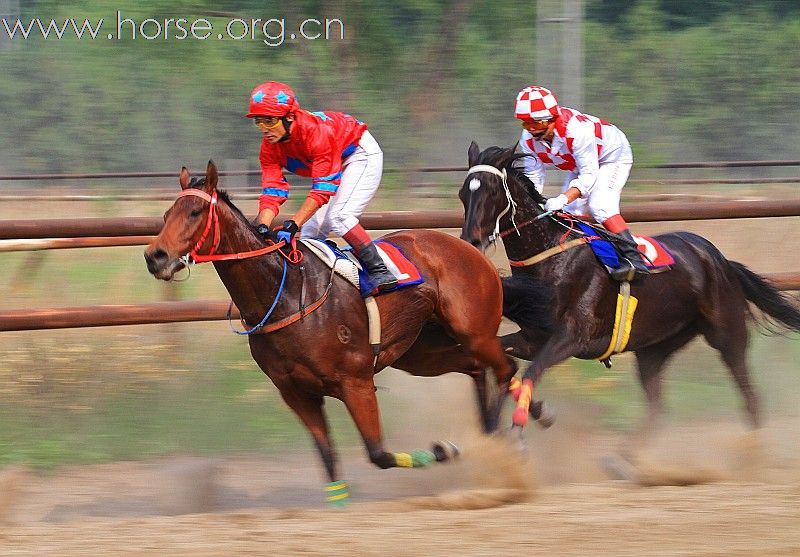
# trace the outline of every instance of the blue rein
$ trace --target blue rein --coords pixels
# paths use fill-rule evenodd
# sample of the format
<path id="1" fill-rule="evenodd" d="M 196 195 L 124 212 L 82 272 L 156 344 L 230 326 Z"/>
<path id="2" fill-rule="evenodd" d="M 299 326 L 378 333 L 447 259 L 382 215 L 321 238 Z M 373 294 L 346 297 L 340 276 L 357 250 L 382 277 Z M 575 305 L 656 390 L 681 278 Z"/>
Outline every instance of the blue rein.
<path id="1" fill-rule="evenodd" d="M 288 264 L 285 258 L 283 261 L 283 272 L 280 284 L 275 298 L 270 308 L 262 320 L 256 325 L 248 330 L 242 331 L 236 330 L 232 324 L 231 317 L 231 308 L 230 305 L 227 314 L 231 330 L 238 335 L 249 335 L 261 329 L 267 321 L 275 309 L 284 289 L 285 281 L 287 274 Z"/>

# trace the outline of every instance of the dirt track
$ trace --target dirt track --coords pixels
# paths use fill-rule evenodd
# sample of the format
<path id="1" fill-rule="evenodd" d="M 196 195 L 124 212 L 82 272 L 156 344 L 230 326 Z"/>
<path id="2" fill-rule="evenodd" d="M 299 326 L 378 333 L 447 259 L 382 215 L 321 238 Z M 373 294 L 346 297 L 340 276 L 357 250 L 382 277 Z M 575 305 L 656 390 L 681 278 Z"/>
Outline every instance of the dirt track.
<path id="1" fill-rule="evenodd" d="M 779 556 L 800 555 L 800 463 L 797 446 L 791 442 L 800 420 L 783 420 L 755 436 L 730 423 L 672 429 L 659 437 L 640 457 L 641 484 L 607 480 L 599 463 L 621 439 L 603 432 L 582 433 L 568 418 L 561 431 L 528 432 L 528 458 L 517 457 L 505 441 L 480 439 L 466 440 L 464 456 L 458 463 L 424 470 L 375 470 L 358 451 L 346 454 L 343 463 L 352 482 L 353 501 L 347 509 L 327 509 L 321 503 L 321 479 L 316 457 L 310 450 L 263 459 L 202 460 L 190 459 L 69 468 L 51 477 L 36 477 L 9 470 L 1 476 L 7 525 L 0 535 L 0 555 L 385 555 L 400 552 L 407 555 L 506 555 L 522 549 L 526 555 L 606 555 Z"/>

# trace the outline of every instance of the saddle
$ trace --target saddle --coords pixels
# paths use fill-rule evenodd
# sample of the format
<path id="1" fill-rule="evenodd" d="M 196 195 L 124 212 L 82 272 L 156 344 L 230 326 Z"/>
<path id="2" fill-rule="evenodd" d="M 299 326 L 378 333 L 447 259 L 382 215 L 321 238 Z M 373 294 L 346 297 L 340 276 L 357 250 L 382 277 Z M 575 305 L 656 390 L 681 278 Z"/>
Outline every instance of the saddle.
<path id="1" fill-rule="evenodd" d="M 609 272 L 620 265 L 619 259 L 620 255 L 618 244 L 624 241 L 601 226 L 579 221 L 576 226 L 589 238 L 589 245 L 597 258 L 606 268 Z M 640 253 L 651 274 L 669 271 L 675 263 L 674 257 L 662 244 L 652 237 L 634 235 Z"/>
<path id="2" fill-rule="evenodd" d="M 387 292 L 380 292 L 369 280 L 368 274 L 364 270 L 361 264 L 350 249 L 340 249 L 334 242 L 309 239 L 299 240 L 310 249 L 324 263 L 336 273 L 358 289 L 365 301 L 368 316 L 369 342 L 372 348 L 374 358 L 373 365 L 377 365 L 377 360 L 381 347 L 381 324 L 380 313 L 374 297 Z M 389 292 L 408 286 L 424 283 L 424 278 L 416 267 L 402 252 L 398 247 L 384 240 L 379 240 L 375 242 L 378 253 L 382 258 L 387 268 L 398 280 L 397 286 Z"/>
<path id="3" fill-rule="evenodd" d="M 375 296 L 380 293 L 370 281 L 368 276 L 361 264 L 350 248 L 340 249 L 334 242 L 309 239 L 299 240 L 313 251 L 328 267 L 333 269 L 335 273 L 341 276 L 358 289 L 363 297 Z M 377 240 L 375 244 L 378 252 L 387 268 L 398 280 L 397 286 L 389 292 L 405 287 L 423 283 L 425 279 L 415 265 L 402 252 L 399 247 L 385 240 Z"/>

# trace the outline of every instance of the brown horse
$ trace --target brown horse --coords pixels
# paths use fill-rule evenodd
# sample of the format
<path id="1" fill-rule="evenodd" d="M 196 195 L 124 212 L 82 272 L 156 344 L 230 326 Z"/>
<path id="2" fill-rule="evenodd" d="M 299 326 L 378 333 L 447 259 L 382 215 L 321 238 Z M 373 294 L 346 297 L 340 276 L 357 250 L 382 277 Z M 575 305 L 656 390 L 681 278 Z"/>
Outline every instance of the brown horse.
<path id="1" fill-rule="evenodd" d="M 613 280 L 580 238 L 568 216 L 547 215 L 542 207 L 546 201 L 522 172 L 514 167 L 514 161 L 524 155 L 514 154 L 514 148 L 489 147 L 482 152 L 473 141 L 468 152 L 470 169 L 459 194 L 466 211 L 462 238 L 483 250 L 501 236 L 510 261 L 523 263 L 512 267 L 512 275 L 538 281 L 537 304 L 549 306 L 548 318 L 537 317 L 536 325 L 502 338 L 509 354 L 531 361 L 523 376 L 526 398 L 547 369 L 566 358 L 599 359 L 609 351 L 620 283 Z M 773 323 L 791 330 L 800 330 L 800 313 L 785 296 L 739 262 L 729 261 L 708 240 L 685 231 L 655 236 L 672 254 L 677 262 L 671 271 L 630 282 L 631 294 L 638 299 L 626 350 L 635 352 L 640 380 L 648 403 L 648 413 L 640 433 L 645 433 L 653 426 L 662 410 L 662 371 L 668 358 L 697 335 L 703 335 L 709 344 L 719 352 L 741 392 L 752 426 L 760 426 L 758 402 L 750 381 L 746 353 L 748 341 L 746 318 L 750 315 L 748 300 L 773 319 Z M 511 281 L 505 283 L 506 305 L 530 294 L 531 289 L 515 293 Z M 515 411 L 514 425 L 523 426 L 528 417 L 523 405 Z"/>
<path id="2" fill-rule="evenodd" d="M 169 280 L 186 265 L 188 253 L 197 261 L 211 260 L 246 324 L 263 324 L 249 335 L 250 353 L 312 435 L 332 485 L 333 498 L 347 496 L 341 489 L 340 473 L 322 405 L 326 395 L 343 401 L 364 441 L 370 460 L 380 468 L 420 466 L 452 457 L 447 444 L 436 444 L 433 450 L 394 454 L 384 449 L 373 375 L 389 365 L 419 376 L 434 376 L 450 372 L 464 373 L 475 379 L 481 422 L 486 432 L 496 429 L 502 397 L 488 394 L 484 368 L 490 367 L 502 394 L 515 371 L 513 360 L 503 353 L 497 334 L 502 315 L 502 285 L 496 269 L 474 247 L 442 232 L 423 230 L 398 232 L 385 236 L 417 265 L 426 281 L 376 297 L 381 317 L 382 346 L 376 360 L 369 342 L 367 309 L 358 290 L 332 271 L 299 241 L 296 248 L 304 255 L 299 263 L 288 263 L 283 243 L 266 242 L 223 192 L 217 190 L 218 173 L 210 160 L 205 179 L 190 178 L 185 167 L 180 173 L 181 194 L 166 214 L 163 229 L 144 252 L 148 270 L 158 279 Z"/>

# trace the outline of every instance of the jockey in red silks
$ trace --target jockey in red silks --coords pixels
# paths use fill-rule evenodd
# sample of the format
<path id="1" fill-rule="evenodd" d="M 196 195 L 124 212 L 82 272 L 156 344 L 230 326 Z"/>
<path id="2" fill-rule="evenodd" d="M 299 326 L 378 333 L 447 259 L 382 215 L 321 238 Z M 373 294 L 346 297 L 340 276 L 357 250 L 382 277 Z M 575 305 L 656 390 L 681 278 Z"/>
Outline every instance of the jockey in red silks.
<path id="1" fill-rule="evenodd" d="M 541 194 L 545 179 L 544 164 L 567 171 L 561 194 L 547 200 L 545 207 L 547 211 L 565 210 L 574 214 L 591 217 L 610 231 L 627 240 L 619 245 L 622 255 L 619 268 L 612 270 L 612 276 L 618 280 L 630 280 L 633 276 L 650 274 L 626 223 L 620 213 L 620 197 L 633 163 L 631 147 L 624 133 L 613 125 L 599 118 L 560 105 L 551 91 L 541 86 L 527 86 L 516 97 L 515 115 L 524 128 L 519 142 L 522 152 L 532 155 L 524 158 L 523 171 Z"/>
<path id="2" fill-rule="evenodd" d="M 250 95 L 248 116 L 263 133 L 260 155 L 262 174 L 262 191 L 259 201 L 259 212 L 256 222 L 262 234 L 269 235 L 272 222 L 289 195 L 289 184 L 284 176 L 283 169 L 312 179 L 311 191 L 291 220 L 286 220 L 276 234 L 278 238 L 289 242 L 302 226 L 301 237 L 323 239 L 331 232 L 347 241 L 364 266 L 373 284 L 381 291 L 392 290 L 397 284 L 397 279 L 390 273 L 358 219 L 375 193 L 380 183 L 383 166 L 383 153 L 364 123 L 349 115 L 337 112 L 309 112 L 301 109 L 294 93 L 288 85 L 277 82 L 265 82 L 255 87 Z"/>

